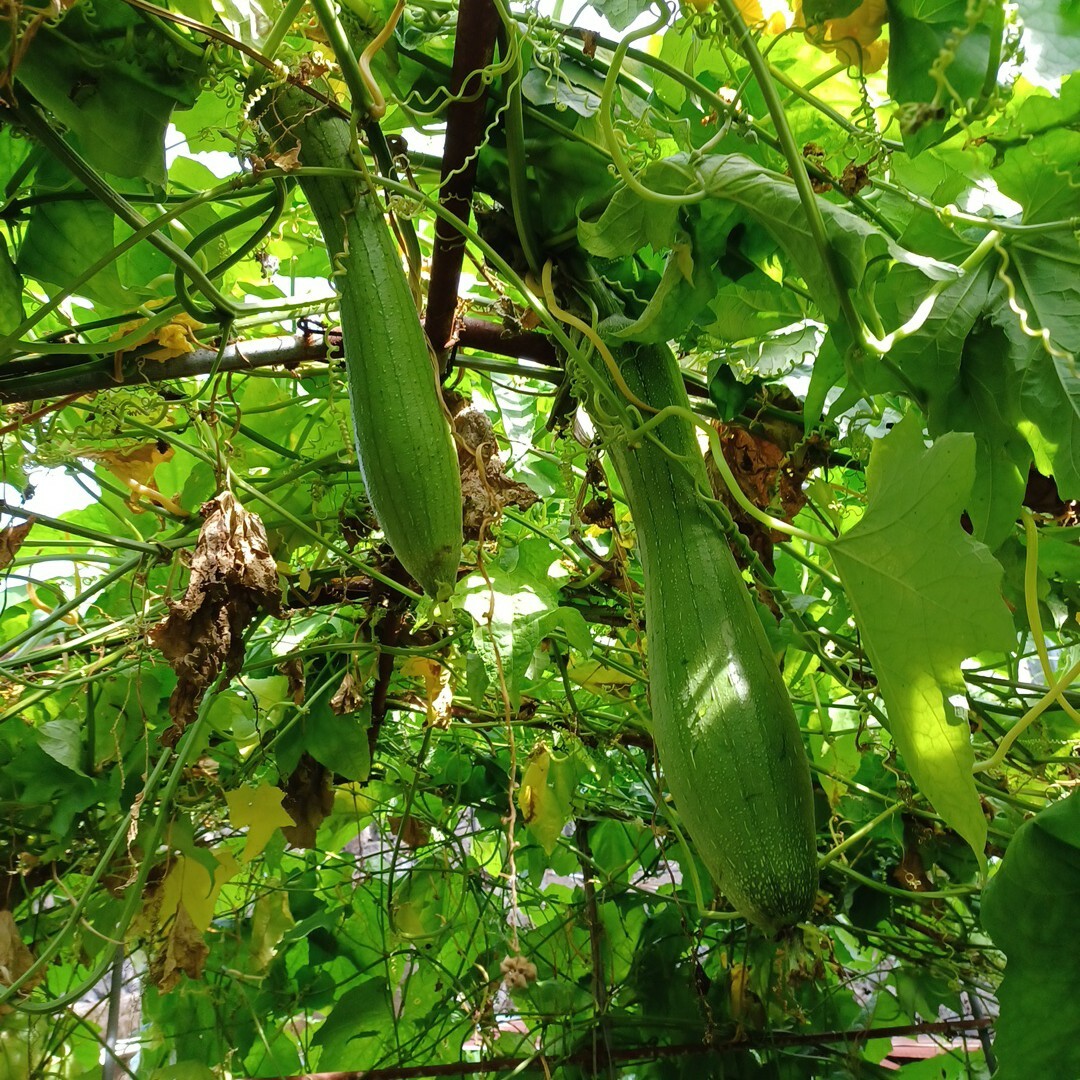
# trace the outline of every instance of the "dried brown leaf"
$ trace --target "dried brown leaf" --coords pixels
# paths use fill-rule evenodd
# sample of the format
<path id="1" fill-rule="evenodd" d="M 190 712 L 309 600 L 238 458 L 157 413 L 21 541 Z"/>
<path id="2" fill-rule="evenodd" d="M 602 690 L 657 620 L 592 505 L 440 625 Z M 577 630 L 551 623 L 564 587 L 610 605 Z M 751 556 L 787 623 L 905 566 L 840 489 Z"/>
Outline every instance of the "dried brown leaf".
<path id="1" fill-rule="evenodd" d="M 35 522 L 35 518 L 31 517 L 20 524 L 9 526 L 0 531 L 0 569 L 4 569 L 14 561 L 15 556 Z"/>
<path id="2" fill-rule="evenodd" d="M 24 975 L 34 962 L 33 955 L 22 939 L 10 910 L 0 910 L 0 985 L 9 986 Z M 21 992 L 27 993 L 41 980 L 42 972 L 21 986 Z M 0 1007 L 0 1015 L 9 1010 L 9 1007 Z"/>
<path id="3" fill-rule="evenodd" d="M 302 660 L 297 657 L 289 657 L 278 668 L 279 672 L 287 677 L 290 696 L 296 706 L 302 705 L 305 699 L 305 691 L 306 679 L 304 666 Z"/>
<path id="4" fill-rule="evenodd" d="M 172 990 L 178 983 L 182 974 L 196 980 L 201 979 L 204 965 L 209 953 L 203 934 L 194 924 L 182 902 L 177 908 L 164 942 L 164 948 L 157 951 L 151 963 L 150 976 L 162 994 Z"/>
<path id="5" fill-rule="evenodd" d="M 330 700 L 330 708 L 337 715 L 348 715 L 358 712 L 364 704 L 363 683 L 350 671 L 345 674 L 338 689 Z"/>
<path id="6" fill-rule="evenodd" d="M 186 593 L 179 602 L 169 601 L 169 615 L 149 631 L 150 642 L 160 650 L 179 677 L 168 706 L 174 723 L 162 740 L 173 746 L 196 713 L 204 693 L 223 670 L 229 679 L 238 673 L 244 661 L 243 633 L 252 620 L 262 614 L 280 614 L 280 590 L 275 562 L 270 552 L 265 530 L 259 516 L 244 509 L 229 491 L 204 504 L 201 510 L 204 520 L 191 564 L 191 573 Z"/>
<path id="7" fill-rule="evenodd" d="M 402 829 L 402 818 L 398 816 L 389 816 L 388 824 L 395 836 L 400 835 L 402 843 L 413 850 L 430 843 L 432 828 L 411 815 L 404 820 L 404 828 Z"/>
<path id="8" fill-rule="evenodd" d="M 285 784 L 285 795 L 281 806 L 297 824 L 282 827 L 282 832 L 290 846 L 296 848 L 311 849 L 315 847 L 318 828 L 333 810 L 334 800 L 330 771 L 305 752 Z"/>

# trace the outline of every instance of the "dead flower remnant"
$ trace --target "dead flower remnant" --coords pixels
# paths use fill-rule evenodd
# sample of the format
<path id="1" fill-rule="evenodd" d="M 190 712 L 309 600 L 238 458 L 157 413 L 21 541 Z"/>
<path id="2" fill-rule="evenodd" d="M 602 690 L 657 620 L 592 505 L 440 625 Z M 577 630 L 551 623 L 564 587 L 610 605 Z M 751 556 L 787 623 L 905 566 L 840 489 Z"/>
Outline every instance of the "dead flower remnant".
<path id="1" fill-rule="evenodd" d="M 230 492 L 224 492 L 202 506 L 203 523 L 191 564 L 191 573 L 186 593 L 179 602 L 169 601 L 169 615 L 149 631 L 150 642 L 160 650 L 179 678 L 168 705 L 174 724 L 161 739 L 167 745 L 174 745 L 194 717 L 205 692 L 223 669 L 230 680 L 241 668 L 244 658 L 243 634 L 250 622 L 260 614 L 279 615 L 281 597 L 275 561 L 270 552 L 264 527 L 258 515 L 245 510 Z"/>

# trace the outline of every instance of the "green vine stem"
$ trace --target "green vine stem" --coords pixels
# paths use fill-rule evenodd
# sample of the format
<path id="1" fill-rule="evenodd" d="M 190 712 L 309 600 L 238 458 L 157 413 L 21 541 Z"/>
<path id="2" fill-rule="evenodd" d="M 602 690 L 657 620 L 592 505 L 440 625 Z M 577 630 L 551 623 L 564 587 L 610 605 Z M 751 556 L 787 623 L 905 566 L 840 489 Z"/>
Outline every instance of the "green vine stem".
<path id="1" fill-rule="evenodd" d="M 1033 516 L 1027 508 L 1021 507 L 1021 513 L 1026 543 L 1024 585 L 1025 608 L 1029 626 L 1044 678 L 1048 686 L 1054 686 L 1057 681 L 1050 659 L 1043 630 L 1038 597 L 1038 562 L 1039 540 L 1038 530 Z M 1080 712 L 1065 699 L 1061 697 L 1060 706 L 1076 724 L 1080 725 Z"/>
<path id="2" fill-rule="evenodd" d="M 506 77 L 506 143 L 512 214 L 519 242 L 527 264 L 533 273 L 538 273 L 543 261 L 537 243 L 530 212 L 521 85 L 524 74 L 521 53 L 520 33 L 503 0 L 492 0 L 502 21 L 506 38 L 508 62 L 512 57 L 512 69 Z"/>
<path id="3" fill-rule="evenodd" d="M 903 808 L 906 804 L 900 803 L 893 803 L 869 821 L 857 829 L 829 851 L 818 859 L 819 870 L 832 862 Z"/>
<path id="4" fill-rule="evenodd" d="M 334 5 L 330 0 L 310 0 L 319 23 L 329 42 L 352 100 L 352 110 L 355 117 L 369 116 L 373 102 L 369 88 L 362 75 L 352 48 Z"/>
<path id="5" fill-rule="evenodd" d="M 700 202 L 708 196 L 704 189 L 678 194 L 655 191 L 640 182 L 630 169 L 614 126 L 614 91 L 627 51 L 634 42 L 650 37 L 660 32 L 670 22 L 671 14 L 664 0 L 656 0 L 660 13 L 654 22 L 627 35 L 620 41 L 612 58 L 604 84 L 597 116 L 608 152 L 623 183 L 642 199 L 668 206 L 681 206 Z"/>
<path id="6" fill-rule="evenodd" d="M 1064 692 L 1080 675 L 1080 661 L 1077 661 L 1056 681 L 1050 687 L 1016 724 L 1007 732 L 990 758 L 975 763 L 972 770 L 976 774 L 989 771 L 1001 765 L 1013 744 L 1047 709 L 1062 701 Z"/>

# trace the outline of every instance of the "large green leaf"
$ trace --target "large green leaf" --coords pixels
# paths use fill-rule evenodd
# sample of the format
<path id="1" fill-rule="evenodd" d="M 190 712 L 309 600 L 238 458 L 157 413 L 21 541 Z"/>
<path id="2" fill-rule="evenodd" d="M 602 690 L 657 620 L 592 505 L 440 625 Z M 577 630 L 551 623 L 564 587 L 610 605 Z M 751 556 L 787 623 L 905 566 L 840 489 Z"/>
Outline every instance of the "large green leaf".
<path id="1" fill-rule="evenodd" d="M 191 106 L 196 98 L 201 61 L 171 41 L 159 27 L 119 0 L 95 0 L 95 4 L 75 4 L 57 25 L 47 23 L 38 31 L 18 67 L 18 81 L 78 137 L 87 160 L 97 168 L 121 177 L 139 177 L 157 185 L 165 182 L 164 136 L 173 108 Z"/>
<path id="2" fill-rule="evenodd" d="M 1053 85 L 1060 76 L 1068 76 L 1080 69 L 1080 5 L 1074 0 L 1025 0 L 1021 10 L 1023 28 L 1024 64 L 1022 70 L 1026 78 L 1042 85 Z"/>
<path id="3" fill-rule="evenodd" d="M 1011 284 L 1011 292 L 1000 287 L 996 292 L 993 321 L 1005 330 L 1009 343 L 1008 351 L 1014 375 L 1013 384 L 1023 418 L 1023 429 L 1041 473 L 1054 475 L 1063 498 L 1080 498 L 1080 376 L 1076 358 L 1080 351 L 1080 323 L 1075 314 L 1080 301 L 1080 289 L 1075 268 L 1076 246 L 1070 235 L 1067 239 L 1043 238 L 1038 248 L 1028 245 L 1019 250 L 1010 249 L 1010 264 L 1004 271 Z"/>
<path id="4" fill-rule="evenodd" d="M 960 662 L 984 649 L 1009 649 L 1012 644 L 1012 621 L 998 589 L 1001 569 L 986 549 L 961 530 L 960 518 L 974 478 L 974 441 L 970 435 L 954 433 L 943 436 L 929 449 L 924 446 L 919 421 L 911 415 L 875 446 L 867 472 L 868 506 L 862 519 L 830 547 L 885 698 L 892 734 L 914 779 L 939 813 L 982 856 L 987 828 L 971 772 L 974 761 L 967 720 L 954 709 L 949 698 L 963 690 Z"/>
<path id="5" fill-rule="evenodd" d="M 329 1016 L 316 1033 L 311 1044 L 320 1048 L 319 1067 L 323 1070 L 365 1070 L 374 1066 L 387 1049 L 387 1043 L 393 1040 L 395 1024 L 393 1003 L 384 978 L 369 978 L 345 992 L 336 1001 Z"/>
<path id="6" fill-rule="evenodd" d="M 46 158 L 35 173 L 34 195 L 46 196 L 33 206 L 17 259 L 18 272 L 43 283 L 67 289 L 93 265 L 110 254 L 118 242 L 131 234 L 131 230 L 119 222 L 104 204 L 86 197 L 84 189 L 74 183 L 65 169 L 51 158 Z M 166 257 L 143 240 L 109 263 L 72 291 L 112 310 L 130 310 L 159 294 L 153 283 L 171 267 Z"/>
<path id="7" fill-rule="evenodd" d="M 839 308 L 831 279 L 819 251 L 803 205 L 795 185 L 788 177 L 764 168 L 742 155 L 709 155 L 696 169 L 699 183 L 713 199 L 736 204 L 767 230 L 799 271 L 819 307 L 830 321 L 838 318 Z M 950 276 L 951 269 L 927 259 L 914 259 L 876 226 L 840 206 L 818 198 L 817 203 L 837 266 L 848 289 L 857 289 L 867 286 L 872 275 L 882 273 L 895 262 L 916 264 L 925 280 Z M 689 156 L 680 154 L 654 167 L 660 176 L 663 168 L 685 177 L 692 167 Z M 647 175 L 651 184 L 653 169 Z"/>
<path id="8" fill-rule="evenodd" d="M 22 304 L 22 281 L 8 251 L 6 240 L 0 234 L 0 335 L 6 335 L 23 322 L 25 316 Z"/>
<path id="9" fill-rule="evenodd" d="M 1003 27 L 998 6 L 988 4 L 982 17 L 969 25 L 966 0 L 887 0 L 890 34 L 888 85 L 890 96 L 901 105 L 901 129 L 908 152 L 914 154 L 937 141 L 945 127 L 947 118 L 959 104 L 978 100 L 984 89 L 994 89 L 997 63 L 996 45 L 1000 43 Z"/>
<path id="10" fill-rule="evenodd" d="M 1076 982 L 1080 964 L 1080 938 L 1076 931 L 1077 912 L 1080 908 L 1080 793 L 1074 793 L 1023 824 L 1012 838 L 1001 866 L 986 888 L 982 906 L 982 921 L 997 946 L 1007 954 L 1005 976 L 998 993 L 1000 1008 L 995 1049 L 1000 1062 L 994 1080 L 1027 1080 L 1034 1077 L 1080 1076 L 1080 1045 L 1075 1036 L 1080 1027 L 1080 1002 Z"/>
<path id="11" fill-rule="evenodd" d="M 916 333 L 895 343 L 889 353 L 890 361 L 900 367 L 912 382 L 926 392 L 932 404 L 954 386 L 966 337 L 985 308 L 991 282 L 990 270 L 981 268 L 950 283 L 937 298 L 929 315 Z M 890 276 L 879 309 L 888 326 L 902 326 L 914 314 L 925 293 L 925 280 L 915 267 L 901 265 Z"/>
<path id="12" fill-rule="evenodd" d="M 972 431 L 975 441 L 975 479 L 966 507 L 976 538 L 995 551 L 1011 532 L 1018 515 L 1025 490 L 1032 452 L 1021 430 L 1022 422 L 1017 391 L 1009 367 L 1000 360 L 1007 346 L 1003 332 L 991 326 L 984 326 L 970 334 L 964 344 L 960 366 L 945 394 L 930 397 L 928 420 L 930 435 L 937 436 L 952 431 Z"/>

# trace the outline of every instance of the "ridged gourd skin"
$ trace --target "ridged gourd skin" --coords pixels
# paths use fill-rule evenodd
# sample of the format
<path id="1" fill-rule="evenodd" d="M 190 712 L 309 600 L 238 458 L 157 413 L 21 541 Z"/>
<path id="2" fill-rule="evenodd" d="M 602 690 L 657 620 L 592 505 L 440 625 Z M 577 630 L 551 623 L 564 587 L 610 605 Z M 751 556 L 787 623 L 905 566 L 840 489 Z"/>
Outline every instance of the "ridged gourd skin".
<path id="1" fill-rule="evenodd" d="M 796 717 L 763 628 L 720 525 L 694 489 L 709 491 L 704 462 L 692 427 L 685 421 L 669 418 L 656 431 L 665 446 L 691 463 L 686 470 L 647 439 L 631 447 L 622 437 L 612 440 L 609 450 L 629 504 L 644 576 L 648 671 L 654 736 L 663 772 L 683 824 L 721 891 L 739 912 L 770 933 L 808 917 L 817 891 L 816 827 L 809 764 Z M 624 346 L 616 352 L 627 385 L 639 398 L 656 408 L 690 405 L 675 357 L 665 346 Z"/>
<path id="2" fill-rule="evenodd" d="M 462 547 L 462 498 L 457 454 L 449 423 L 439 398 L 435 368 L 398 253 L 376 193 L 366 190 L 360 178 L 299 176 L 299 182 L 317 220 L 336 271 L 333 280 L 339 295 L 343 348 L 359 464 L 368 497 L 394 555 L 431 597 L 447 599 L 455 587 Z M 259 120 L 278 153 L 299 145 L 299 161 L 304 167 L 349 167 L 350 125 L 295 87 L 283 87 L 268 95 Z"/>

